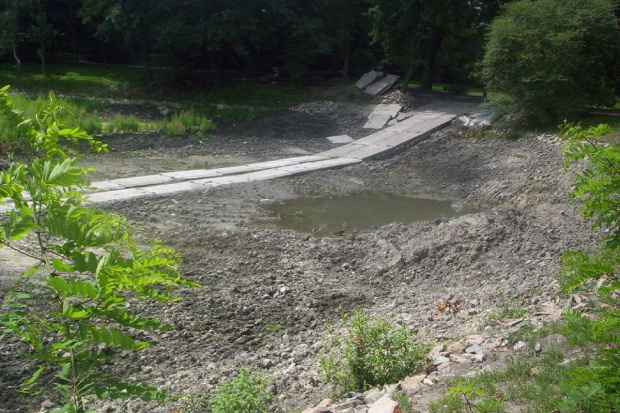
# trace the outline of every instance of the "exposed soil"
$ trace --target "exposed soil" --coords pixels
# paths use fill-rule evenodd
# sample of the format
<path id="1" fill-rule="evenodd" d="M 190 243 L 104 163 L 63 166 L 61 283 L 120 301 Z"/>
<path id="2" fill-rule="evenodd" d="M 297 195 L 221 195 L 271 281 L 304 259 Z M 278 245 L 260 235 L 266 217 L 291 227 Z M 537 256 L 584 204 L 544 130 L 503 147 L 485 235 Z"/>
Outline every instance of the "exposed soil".
<path id="1" fill-rule="evenodd" d="M 136 303 L 132 309 L 167 320 L 177 328 L 173 331 L 144 335 L 153 345 L 139 354 L 122 356 L 116 368 L 128 379 L 144 380 L 170 389 L 172 394 L 192 395 L 211 391 L 219 381 L 231 378 L 242 366 L 258 369 L 276 378 L 274 389 L 284 411 L 302 410 L 322 400 L 328 387 L 320 379 L 319 357 L 328 322 L 338 322 L 339 314 L 361 308 L 416 330 L 421 340 L 432 342 L 460 338 L 487 324 L 488 313 L 499 312 L 508 301 L 534 315 L 542 302 L 558 304 L 556 281 L 559 255 L 566 250 L 593 246 L 596 238 L 577 213 L 577 205 L 565 203 L 573 180 L 562 173 L 562 159 L 559 146 L 532 138 L 516 140 L 471 139 L 457 124 L 434 134 L 431 138 L 392 157 L 343 168 L 284 179 L 226 187 L 166 197 L 137 199 L 105 206 L 128 217 L 142 230 L 137 238 L 145 243 L 158 237 L 184 257 L 183 274 L 203 287 L 179 292 L 184 301 L 164 306 Z M 372 107 L 368 104 L 320 102 L 256 121 L 222 125 L 214 137 L 206 141 L 193 137 L 174 139 L 156 135 L 119 135 L 105 138 L 113 150 L 110 154 L 84 157 L 84 164 L 100 169 L 93 180 L 145 174 L 187 168 L 218 167 L 319 152 L 333 147 L 324 137 L 345 134 L 357 138 L 369 133 L 361 128 Z M 380 228 L 330 237 L 299 233 L 256 221 L 271 219 L 259 202 L 277 202 L 299 196 L 344 194 L 379 189 L 400 196 L 461 200 L 484 212 L 430 222 L 394 223 Z M 0 412 L 38 410 L 49 393 L 31 400 L 12 391 L 32 368 L 21 357 L 22 344 L 6 337 L 0 346 Z M 158 407 L 129 402 L 123 411 L 149 411 L 170 412 L 182 405 L 183 399 Z M 458 313 L 437 313 L 437 303 L 447 299 L 460 304 Z M 438 386 L 415 406 L 424 412 L 429 401 L 440 396 L 445 388 Z M 3 277 L 15 276 L 17 268 L 1 262 Z M 101 411 L 114 411 L 118 403 L 107 403 Z M 489 335 L 502 335 L 492 327 L 483 331 Z M 6 293 L 7 282 L 0 285 Z"/>

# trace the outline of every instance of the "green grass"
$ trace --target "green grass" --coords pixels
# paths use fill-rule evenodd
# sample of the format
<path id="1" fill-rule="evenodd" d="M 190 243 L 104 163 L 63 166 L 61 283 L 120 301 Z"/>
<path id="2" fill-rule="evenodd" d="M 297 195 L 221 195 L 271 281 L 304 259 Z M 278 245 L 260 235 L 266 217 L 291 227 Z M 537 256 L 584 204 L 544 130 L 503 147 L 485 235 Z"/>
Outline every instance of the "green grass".
<path id="1" fill-rule="evenodd" d="M 505 403 L 522 412 L 538 412 L 553 411 L 562 393 L 559 386 L 566 378 L 569 370 L 573 363 L 564 363 L 564 356 L 562 350 L 551 348 L 548 352 L 536 357 L 516 357 L 508 359 L 506 367 L 500 370 L 485 371 L 472 378 L 453 378 L 448 381 L 448 386 L 456 386 L 459 381 L 467 385 L 474 384 L 485 396 L 474 396 L 470 401 L 475 405 L 485 398 L 494 396 L 507 398 Z M 430 406 L 431 412 L 440 413 L 465 412 L 469 411 L 461 395 L 447 396 Z"/>
<path id="2" fill-rule="evenodd" d="M 16 72 L 14 65 L 6 64 L 0 64 L 0 78 L 3 84 L 7 84 L 21 91 L 36 94 L 46 94 L 52 89 L 59 95 L 86 95 L 96 97 L 126 97 L 138 94 L 129 92 L 145 85 L 145 79 L 143 69 L 118 66 L 84 65 L 47 65 L 48 76 L 42 76 L 39 65 L 29 64 L 23 65 L 20 73 Z"/>
<path id="3" fill-rule="evenodd" d="M 164 119 L 157 121 L 143 121 L 134 116 L 125 116 L 118 114 L 106 122 L 102 122 L 98 112 L 104 108 L 105 104 L 96 100 L 81 98 L 62 98 L 57 100 L 62 107 L 58 117 L 64 124 L 70 126 L 78 126 L 90 134 L 159 131 L 174 136 L 192 134 L 202 137 L 216 128 L 213 121 L 202 114 L 196 109 L 192 108 L 175 113 L 170 120 Z M 23 112 L 28 118 L 35 119 L 41 105 L 47 98 L 43 96 L 33 97 L 26 97 L 19 94 L 11 94 L 15 108 Z M 8 129 L 4 123 L 0 123 L 0 153 L 20 148 L 20 143 L 14 131 Z"/>

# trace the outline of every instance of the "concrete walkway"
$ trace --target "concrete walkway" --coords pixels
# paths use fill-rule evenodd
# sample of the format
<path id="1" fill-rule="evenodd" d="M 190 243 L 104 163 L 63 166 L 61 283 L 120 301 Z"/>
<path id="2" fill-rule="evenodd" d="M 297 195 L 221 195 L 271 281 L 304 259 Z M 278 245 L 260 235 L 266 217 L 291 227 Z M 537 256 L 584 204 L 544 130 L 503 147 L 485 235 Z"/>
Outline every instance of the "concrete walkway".
<path id="1" fill-rule="evenodd" d="M 355 164 L 370 159 L 386 155 L 406 145 L 416 144 L 451 122 L 457 116 L 475 113 L 478 109 L 478 104 L 466 102 L 452 102 L 445 101 L 433 103 L 420 108 L 411 116 L 394 125 L 348 144 L 311 156 L 298 157 L 225 168 L 206 170 L 191 170 L 103 181 L 92 183 L 93 189 L 87 191 L 88 203 L 100 203 L 124 200 L 138 197 L 170 194 L 188 191 L 202 190 L 239 183 L 260 181 L 290 176 Z M 0 205 L 0 213 L 13 209 L 11 204 Z"/>

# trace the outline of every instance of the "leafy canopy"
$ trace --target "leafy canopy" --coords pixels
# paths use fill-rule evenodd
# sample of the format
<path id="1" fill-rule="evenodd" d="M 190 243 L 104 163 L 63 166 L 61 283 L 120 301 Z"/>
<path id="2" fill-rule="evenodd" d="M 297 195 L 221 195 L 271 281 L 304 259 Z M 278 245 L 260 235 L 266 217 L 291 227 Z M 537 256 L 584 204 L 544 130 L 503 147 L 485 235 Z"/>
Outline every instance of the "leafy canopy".
<path id="1" fill-rule="evenodd" d="M 613 105 L 620 81 L 620 68 L 617 63 L 620 56 L 620 34 L 612 0 L 522 0 L 506 5 L 501 16 L 493 21 L 490 28 L 484 61 L 483 74 L 486 82 L 490 105 L 505 111 L 523 111 L 532 121 L 545 122 L 571 115 L 591 105 Z"/>

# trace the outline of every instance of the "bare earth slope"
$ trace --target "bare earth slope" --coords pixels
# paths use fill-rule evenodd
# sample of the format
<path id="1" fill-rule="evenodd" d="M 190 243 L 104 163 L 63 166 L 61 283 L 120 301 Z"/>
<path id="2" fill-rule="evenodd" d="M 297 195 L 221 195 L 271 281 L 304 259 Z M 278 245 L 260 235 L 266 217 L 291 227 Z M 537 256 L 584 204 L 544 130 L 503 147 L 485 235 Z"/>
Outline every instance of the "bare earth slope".
<path id="1" fill-rule="evenodd" d="M 560 147 L 535 139 L 507 140 L 469 139 L 456 124 L 434 134 L 431 138 L 392 157 L 339 169 L 284 179 L 148 199 L 138 199 L 105 206 L 128 216 L 142 231 L 138 238 L 146 243 L 156 236 L 184 256 L 183 274 L 203 285 L 200 289 L 182 292 L 183 302 L 161 307 L 136 303 L 134 309 L 158 316 L 176 325 L 173 331 L 149 335 L 152 347 L 119 360 L 118 366 L 130 379 L 143 380 L 169 388 L 173 394 L 196 394 L 213 389 L 218 382 L 231 377 L 243 366 L 258 369 L 276 378 L 274 389 L 285 411 L 313 406 L 324 396 L 327 386 L 320 381 L 318 359 L 328 323 L 337 321 L 340 313 L 362 308 L 417 330 L 420 338 L 427 341 L 454 339 L 473 332 L 508 300 L 533 314 L 543 302 L 556 302 L 554 280 L 561 251 L 594 245 L 594 238 L 572 204 L 565 203 L 572 179 L 563 175 Z M 230 164 L 288 156 L 294 151 L 313 153 L 330 148 L 324 136 L 347 133 L 355 137 L 364 136 L 359 120 L 368 115 L 368 106 L 324 104 L 324 108 L 293 116 L 301 132 L 327 121 L 330 130 L 302 138 L 293 125 L 282 133 L 282 123 L 289 123 L 288 113 L 264 119 L 242 131 L 225 129 L 205 145 L 190 140 L 174 147 L 151 136 L 152 149 L 135 152 L 119 138 L 116 151 L 104 157 L 87 157 L 102 170 L 97 179 L 166 171 L 149 157 L 164 158 L 171 154 L 182 163 L 189 157 L 217 155 L 217 159 L 230 159 Z M 460 199 L 484 211 L 450 219 L 387 226 L 338 237 L 318 237 L 256 222 L 269 219 L 259 200 L 279 201 L 305 195 L 339 195 L 377 188 L 396 195 L 437 199 Z M 0 412 L 38 410 L 46 394 L 34 400 L 21 397 L 12 391 L 31 368 L 20 357 L 21 345 L 9 338 L 0 343 Z M 125 411 L 173 411 L 182 401 L 159 407 L 146 407 L 132 401 Z M 458 302 L 462 311 L 455 314 L 437 314 L 437 303 L 445 299 Z M 2 266 L 2 277 L 15 276 L 17 268 Z M 127 170 L 118 174 L 120 164 Z M 3 294 L 9 284 L 2 282 Z"/>

